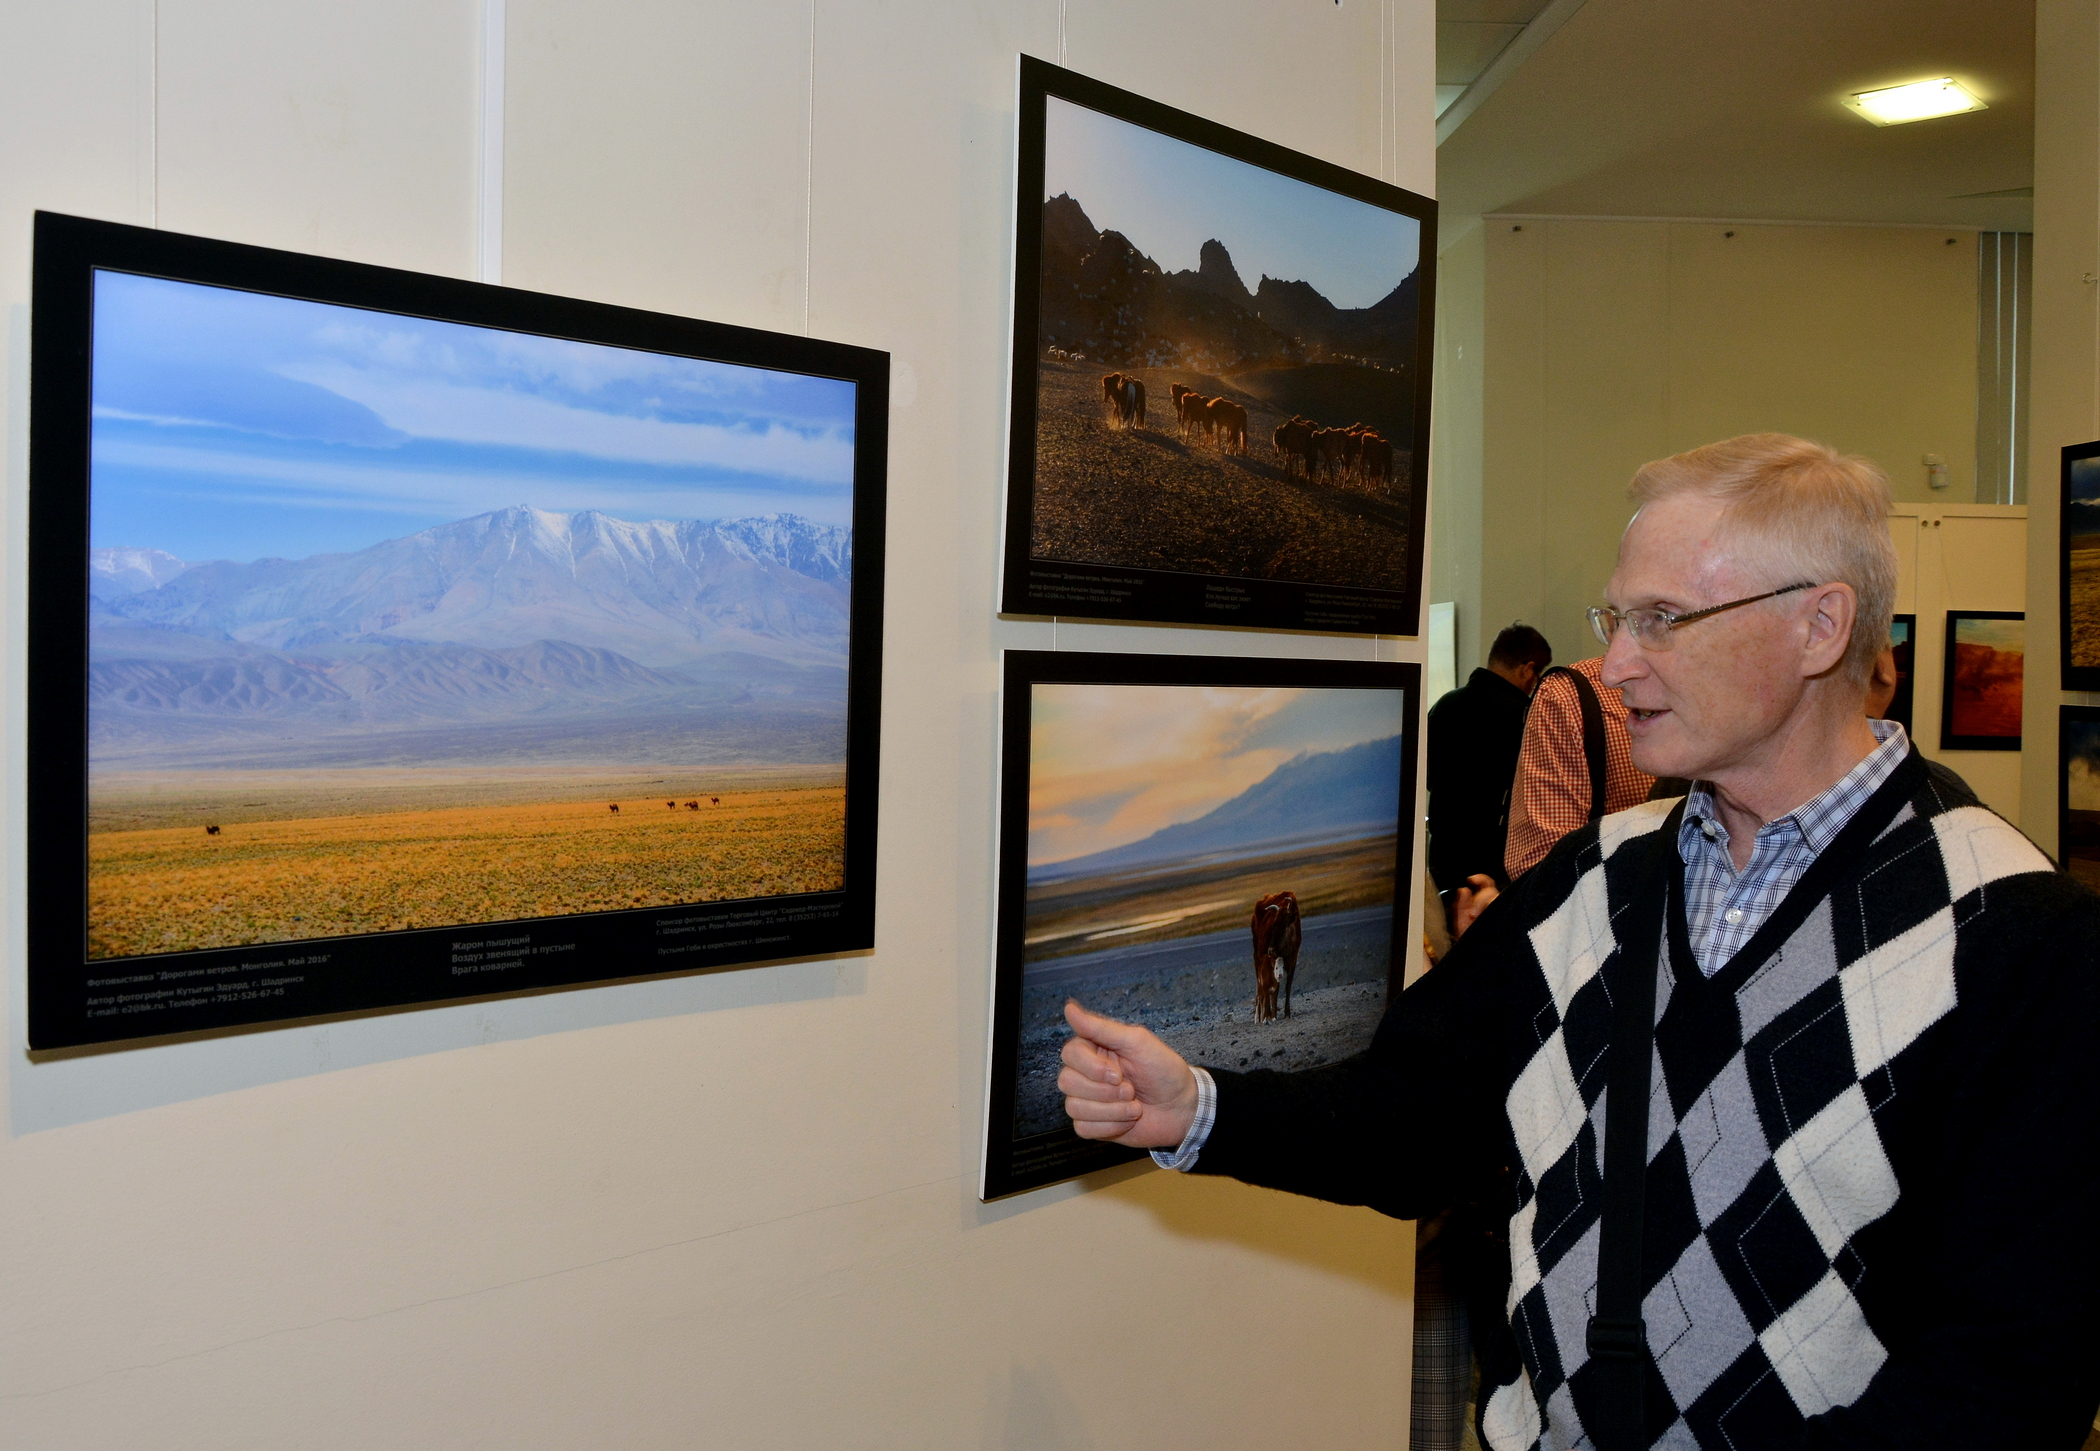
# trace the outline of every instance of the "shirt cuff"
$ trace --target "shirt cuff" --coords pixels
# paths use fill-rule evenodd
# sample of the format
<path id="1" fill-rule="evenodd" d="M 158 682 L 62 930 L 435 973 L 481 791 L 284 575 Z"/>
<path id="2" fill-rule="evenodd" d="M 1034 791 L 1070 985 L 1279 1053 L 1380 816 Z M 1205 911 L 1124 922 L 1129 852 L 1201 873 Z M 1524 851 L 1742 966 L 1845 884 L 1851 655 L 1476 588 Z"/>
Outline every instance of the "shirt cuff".
<path id="1" fill-rule="evenodd" d="M 1157 1149 L 1151 1150 L 1151 1157 L 1160 1167 L 1181 1172 L 1192 1170 L 1214 1125 L 1217 1101 L 1216 1085 L 1211 1075 L 1203 1067 L 1191 1067 L 1197 1089 L 1197 1105 L 1195 1115 L 1189 1130 L 1177 1148 L 1171 1151 Z"/>

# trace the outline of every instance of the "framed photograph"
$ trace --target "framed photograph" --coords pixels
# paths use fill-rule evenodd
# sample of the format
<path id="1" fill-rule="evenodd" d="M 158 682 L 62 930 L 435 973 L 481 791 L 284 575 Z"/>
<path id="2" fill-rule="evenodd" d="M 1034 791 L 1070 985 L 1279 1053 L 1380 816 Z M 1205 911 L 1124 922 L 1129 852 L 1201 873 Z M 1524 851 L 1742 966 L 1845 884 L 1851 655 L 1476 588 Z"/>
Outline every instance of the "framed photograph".
<path id="1" fill-rule="evenodd" d="M 1366 1048 L 1407 958 L 1402 949 L 1414 881 L 1412 855 L 1419 665 L 1008 651 L 1005 661 L 996 967 L 982 1195 L 989 1200 L 1137 1158 L 1137 1152 L 1077 1138 L 1056 1089 L 1068 998 L 1152 1029 L 1196 1064 L 1306 1070 Z"/>
<path id="2" fill-rule="evenodd" d="M 1916 639 L 1916 614 L 1896 614 L 1892 619 L 1891 638 L 1897 674 L 1897 685 L 1893 696 L 1884 713 L 1884 718 L 1900 723 L 1908 734 L 1915 735 L 1913 719 L 1914 685 L 1914 663 Z"/>
<path id="3" fill-rule="evenodd" d="M 29 1043 L 49 1049 L 867 948 L 872 942 L 888 360 L 879 352 L 417 274 L 42 213 L 35 232 L 31 368 Z"/>
<path id="4" fill-rule="evenodd" d="M 2059 866 L 2087 886 L 2100 889 L 2100 707 L 2067 705 L 2059 706 Z"/>
<path id="5" fill-rule="evenodd" d="M 2064 690 L 2100 690 L 2100 441 L 2071 445 L 2062 449 L 2060 560 L 2061 683 Z"/>
<path id="6" fill-rule="evenodd" d="M 1435 216 L 1432 200 L 1027 57 L 1020 58 L 1018 200 L 1007 526 L 1002 607 L 1007 613 L 1343 632 L 1417 633 L 1427 484 Z"/>
<path id="7" fill-rule="evenodd" d="M 2024 613 L 1997 611 L 1948 611 L 1946 625 L 1946 644 L 1940 749 L 2019 751 L 2021 743 L 2024 658 Z"/>

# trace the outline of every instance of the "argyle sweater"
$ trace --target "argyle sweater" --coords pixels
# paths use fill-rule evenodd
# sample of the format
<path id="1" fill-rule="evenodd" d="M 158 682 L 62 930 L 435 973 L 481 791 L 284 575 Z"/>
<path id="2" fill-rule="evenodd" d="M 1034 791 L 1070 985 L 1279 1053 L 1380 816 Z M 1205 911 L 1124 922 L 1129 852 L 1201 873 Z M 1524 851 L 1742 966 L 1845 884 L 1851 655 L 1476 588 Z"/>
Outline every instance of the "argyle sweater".
<path id="1" fill-rule="evenodd" d="M 1492 1451 L 1589 1449 L 1598 1389 L 1584 1336 L 1595 1299 L 1611 995 L 1629 972 L 1658 974 L 1642 1265 L 1651 1445 L 1717 1451 L 2077 1449 L 2100 1398 L 2100 1223 L 2100 904 L 1950 775 L 1913 753 L 1827 848 L 1759 931 L 1709 979 L 1687 945 L 1676 838 L 1682 802 L 1646 803 L 1576 832 L 1492 906 L 1446 960 L 1394 1002 L 1368 1052 L 1327 1068 L 1293 1074 L 1217 1072 L 1217 1121 L 1195 1169 L 1412 1218 L 1494 1192 L 1508 1211 L 1514 1363 L 1484 1368 L 1482 1429 Z"/>

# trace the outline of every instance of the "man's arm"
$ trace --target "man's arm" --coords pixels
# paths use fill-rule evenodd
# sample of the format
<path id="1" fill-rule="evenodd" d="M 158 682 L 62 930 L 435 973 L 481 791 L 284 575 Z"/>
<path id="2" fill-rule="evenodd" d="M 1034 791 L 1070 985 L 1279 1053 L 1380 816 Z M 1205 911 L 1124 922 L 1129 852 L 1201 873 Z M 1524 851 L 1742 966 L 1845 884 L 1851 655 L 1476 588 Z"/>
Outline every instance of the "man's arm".
<path id="1" fill-rule="evenodd" d="M 1539 687 L 1527 717 L 1512 792 L 1509 829 L 1504 860 L 1506 875 L 1512 880 L 1528 871 L 1546 856 L 1559 839 L 1587 822 L 1590 808 L 1589 770 L 1584 744 L 1577 686 L 1564 675 L 1554 675 Z"/>
<path id="2" fill-rule="evenodd" d="M 1411 1218 L 1443 1208 L 1472 1176 L 1490 1166 L 1504 1143 L 1498 983 L 1511 963 L 1531 961 L 1513 911 L 1499 905 L 1488 911 L 1443 961 L 1390 1006 L 1368 1051 L 1328 1067 L 1291 1073 L 1209 1070 L 1217 1086 L 1216 1118 L 1193 1172 L 1224 1174 L 1254 1183 Z M 1195 1117 L 1197 1089 L 1191 1068 L 1151 1032 L 1093 1014 L 1073 1003 L 1066 1011 L 1076 1036 L 1066 1044 L 1059 1082 L 1080 1137 L 1110 1139 L 1135 1147 L 1172 1149 L 1181 1143 Z"/>

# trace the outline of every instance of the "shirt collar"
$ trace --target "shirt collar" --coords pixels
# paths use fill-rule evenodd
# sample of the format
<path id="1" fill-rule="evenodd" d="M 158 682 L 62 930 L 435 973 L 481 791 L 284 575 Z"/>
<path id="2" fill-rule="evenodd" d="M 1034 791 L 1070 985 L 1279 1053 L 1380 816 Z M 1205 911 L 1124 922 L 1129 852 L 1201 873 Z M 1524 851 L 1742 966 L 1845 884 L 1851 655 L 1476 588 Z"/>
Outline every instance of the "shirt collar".
<path id="1" fill-rule="evenodd" d="M 1874 750 L 1836 783 L 1805 804 L 1763 825 L 1758 835 L 1791 825 L 1812 852 L 1821 853 L 1910 753 L 1907 733 L 1899 722 L 1870 718 L 1868 724 L 1878 743 Z M 1726 834 L 1718 819 L 1708 782 L 1695 780 L 1688 795 L 1680 835 L 1682 845 L 1688 830 L 1714 840 L 1704 829 L 1710 822 L 1716 834 Z"/>

